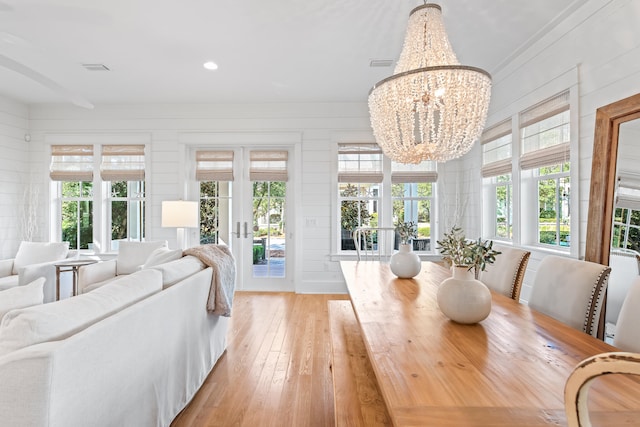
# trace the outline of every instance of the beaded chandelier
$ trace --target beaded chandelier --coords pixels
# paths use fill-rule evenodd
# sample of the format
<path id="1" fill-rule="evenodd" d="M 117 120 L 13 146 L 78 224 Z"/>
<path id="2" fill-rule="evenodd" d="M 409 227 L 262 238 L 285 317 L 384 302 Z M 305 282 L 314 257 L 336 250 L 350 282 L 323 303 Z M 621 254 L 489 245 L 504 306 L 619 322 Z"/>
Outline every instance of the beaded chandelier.
<path id="1" fill-rule="evenodd" d="M 440 5 L 426 4 L 411 10 L 402 52 L 393 75 L 377 83 L 370 91 L 368 101 L 373 131 L 377 142 L 388 157 L 397 162 L 416 164 L 426 160 L 445 161 L 460 157 L 469 151 L 483 131 L 490 99 L 491 75 L 480 68 L 460 65 L 450 45 L 444 26 Z"/>

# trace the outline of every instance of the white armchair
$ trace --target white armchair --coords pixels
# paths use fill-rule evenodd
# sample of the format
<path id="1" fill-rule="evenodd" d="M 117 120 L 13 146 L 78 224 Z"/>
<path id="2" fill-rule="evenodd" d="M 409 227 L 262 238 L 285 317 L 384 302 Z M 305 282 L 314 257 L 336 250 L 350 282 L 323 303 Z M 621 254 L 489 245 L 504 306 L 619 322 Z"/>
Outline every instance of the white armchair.
<path id="1" fill-rule="evenodd" d="M 102 286 L 110 282 L 119 276 L 133 273 L 140 270 L 154 252 L 159 249 L 162 249 L 163 254 L 168 251 L 173 257 L 182 255 L 182 250 L 170 251 L 166 240 L 162 241 L 148 241 L 144 242 L 128 241 L 120 241 L 117 258 L 103 262 L 82 266 L 78 271 L 78 294 L 85 293 Z"/>
<path id="2" fill-rule="evenodd" d="M 45 281 L 43 289 L 44 293 L 44 302 L 52 302 L 55 298 L 55 269 L 53 263 L 66 259 L 69 252 L 69 242 L 21 242 L 15 258 L 2 260 L 0 262 L 0 291 L 12 288 L 16 286 L 23 285 L 30 283 L 39 277 L 44 277 Z"/>

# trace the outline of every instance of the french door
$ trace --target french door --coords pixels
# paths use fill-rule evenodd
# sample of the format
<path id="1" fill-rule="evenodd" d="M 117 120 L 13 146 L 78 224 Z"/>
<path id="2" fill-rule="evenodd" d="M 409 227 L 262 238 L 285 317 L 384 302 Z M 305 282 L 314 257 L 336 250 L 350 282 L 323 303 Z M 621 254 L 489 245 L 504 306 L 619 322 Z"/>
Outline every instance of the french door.
<path id="1" fill-rule="evenodd" d="M 200 243 L 225 243 L 230 247 L 237 263 L 237 290 L 279 291 L 294 291 L 293 272 L 293 243 L 291 225 L 293 189 L 289 179 L 291 148 L 254 147 L 235 147 L 224 152 L 232 153 L 233 181 L 198 181 L 200 194 Z M 216 148 L 210 151 L 224 150 Z"/>

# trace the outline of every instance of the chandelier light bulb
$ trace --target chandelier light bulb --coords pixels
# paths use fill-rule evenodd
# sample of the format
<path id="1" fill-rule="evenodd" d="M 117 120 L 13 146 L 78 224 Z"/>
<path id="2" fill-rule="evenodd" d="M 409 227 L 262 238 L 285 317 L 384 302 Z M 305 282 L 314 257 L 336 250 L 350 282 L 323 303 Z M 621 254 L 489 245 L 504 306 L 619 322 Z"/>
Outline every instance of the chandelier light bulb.
<path id="1" fill-rule="evenodd" d="M 377 83 L 370 91 L 368 101 L 373 132 L 377 142 L 388 157 L 397 162 L 415 164 L 428 160 L 444 162 L 466 154 L 483 131 L 489 105 L 491 88 L 491 75 L 480 68 L 460 65 L 450 45 L 444 26 L 440 5 L 426 4 L 411 10 L 402 52 L 393 75 Z"/>

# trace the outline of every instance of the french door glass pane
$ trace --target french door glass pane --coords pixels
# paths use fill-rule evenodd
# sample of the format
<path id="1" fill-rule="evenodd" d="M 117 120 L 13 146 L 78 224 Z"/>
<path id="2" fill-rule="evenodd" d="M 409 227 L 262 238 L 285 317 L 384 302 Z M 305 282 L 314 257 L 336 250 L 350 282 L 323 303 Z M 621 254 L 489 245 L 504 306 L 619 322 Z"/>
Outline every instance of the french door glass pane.
<path id="1" fill-rule="evenodd" d="M 252 197 L 253 213 L 253 277 L 284 277 L 286 261 L 286 225 L 285 210 L 286 182 L 274 181 L 258 181 L 252 183 L 253 191 Z"/>

